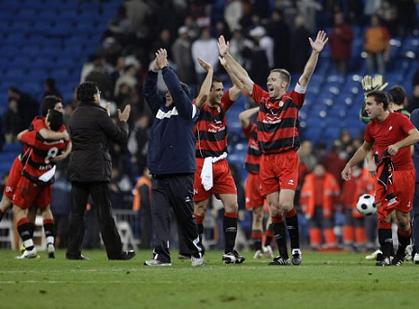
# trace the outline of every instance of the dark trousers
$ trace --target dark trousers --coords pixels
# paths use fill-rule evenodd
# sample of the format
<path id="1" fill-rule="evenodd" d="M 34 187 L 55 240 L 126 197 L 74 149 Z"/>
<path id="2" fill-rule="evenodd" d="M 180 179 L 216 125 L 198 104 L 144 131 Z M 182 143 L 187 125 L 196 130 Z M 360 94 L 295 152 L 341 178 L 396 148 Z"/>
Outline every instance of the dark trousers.
<path id="1" fill-rule="evenodd" d="M 419 252 L 419 183 L 416 183 L 415 187 L 415 191 L 413 205 L 413 231 L 412 235 L 413 239 L 414 247 L 415 252 Z"/>
<path id="2" fill-rule="evenodd" d="M 72 182 L 71 199 L 71 216 L 67 252 L 67 257 L 77 257 L 81 255 L 81 249 L 85 230 L 84 215 L 89 195 L 92 197 L 94 207 L 96 211 L 102 237 L 106 250 L 109 259 L 120 257 L 122 250 L 122 244 L 112 215 L 110 198 L 110 194 L 107 182 L 87 182 L 83 183 L 77 182 Z"/>
<path id="3" fill-rule="evenodd" d="M 181 233 L 187 247 L 192 255 L 196 257 L 200 257 L 204 251 L 199 241 L 196 225 L 193 218 L 193 174 L 189 175 L 173 175 L 165 177 L 161 176 L 153 178 L 152 187 L 152 215 L 154 238 L 154 250 L 155 258 L 163 262 L 170 262 L 169 242 L 170 236 L 170 207 L 173 208 L 178 225 L 179 233 Z"/>

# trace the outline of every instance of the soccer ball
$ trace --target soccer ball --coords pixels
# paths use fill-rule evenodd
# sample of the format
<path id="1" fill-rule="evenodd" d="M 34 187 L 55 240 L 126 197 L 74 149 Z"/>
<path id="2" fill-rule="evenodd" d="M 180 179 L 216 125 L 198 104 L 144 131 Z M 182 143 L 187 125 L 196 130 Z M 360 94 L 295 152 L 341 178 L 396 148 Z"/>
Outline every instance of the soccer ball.
<path id="1" fill-rule="evenodd" d="M 357 210 L 362 214 L 366 216 L 368 216 L 376 213 L 377 209 L 375 202 L 374 196 L 373 196 L 369 194 L 364 194 L 360 196 L 356 206 Z"/>

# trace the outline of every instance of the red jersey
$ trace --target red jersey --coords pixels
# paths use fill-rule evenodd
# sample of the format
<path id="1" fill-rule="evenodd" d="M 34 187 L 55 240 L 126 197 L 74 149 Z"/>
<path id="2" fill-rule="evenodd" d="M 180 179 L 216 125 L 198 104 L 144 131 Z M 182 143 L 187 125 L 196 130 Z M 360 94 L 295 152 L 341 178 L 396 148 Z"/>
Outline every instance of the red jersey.
<path id="1" fill-rule="evenodd" d="M 56 164 L 51 160 L 61 153 L 67 146 L 68 142 L 63 140 L 52 141 L 43 139 L 39 133 L 39 131 L 31 130 L 22 135 L 21 141 L 28 147 L 22 160 L 23 169 L 22 174 L 34 182 L 38 182 L 38 178 L 53 167 Z M 60 129 L 61 132 L 65 130 L 64 125 Z M 42 129 L 41 125 L 37 124 L 41 130 Z"/>
<path id="2" fill-rule="evenodd" d="M 259 86 L 254 83 L 252 96 L 256 103 L 260 105 L 260 110 L 257 117 L 257 122 L 258 132 L 257 136 L 260 148 L 263 153 L 279 153 L 298 149 L 300 145 L 298 113 L 303 104 L 306 90 L 297 84 L 294 90 L 289 93 L 284 94 L 280 99 L 273 100 L 269 98 L 269 94 Z"/>
<path id="3" fill-rule="evenodd" d="M 369 123 L 366 128 L 364 137 L 365 141 L 373 146 L 374 155 L 380 162 L 382 157 L 382 156 L 389 146 L 394 144 L 407 137 L 410 130 L 415 129 L 415 127 L 409 119 L 404 115 L 400 113 L 395 113 L 391 112 L 385 120 L 381 122 L 374 120 Z M 394 165 L 395 170 L 409 170 L 414 168 L 410 147 L 405 147 L 400 149 L 395 156 L 392 156 L 392 160 Z"/>
<path id="4" fill-rule="evenodd" d="M 253 123 L 249 123 L 249 125 L 245 128 L 243 128 L 243 132 L 246 137 L 248 140 L 248 146 L 247 153 L 245 161 L 245 166 L 246 170 L 250 173 L 257 174 L 259 173 L 259 160 L 261 153 L 258 143 L 257 138 L 257 128 L 255 124 Z"/>
<path id="5" fill-rule="evenodd" d="M 196 158 L 217 157 L 221 155 L 225 152 L 227 152 L 227 125 L 226 112 L 231 106 L 233 102 L 230 100 L 228 91 L 226 91 L 221 100 L 221 104 L 213 107 L 208 104 L 203 105 L 200 110 L 197 122 L 194 129 L 195 130 L 196 144 Z"/>

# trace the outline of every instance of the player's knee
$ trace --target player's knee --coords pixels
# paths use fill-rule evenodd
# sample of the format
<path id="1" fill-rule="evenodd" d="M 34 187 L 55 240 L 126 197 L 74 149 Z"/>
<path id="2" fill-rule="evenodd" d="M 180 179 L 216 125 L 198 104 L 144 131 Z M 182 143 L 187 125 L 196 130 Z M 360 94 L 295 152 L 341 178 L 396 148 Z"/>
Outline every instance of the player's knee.
<path id="1" fill-rule="evenodd" d="M 238 206 L 237 202 L 229 202 L 224 205 L 226 213 L 227 212 L 237 212 L 238 210 Z"/>
<path id="2" fill-rule="evenodd" d="M 258 223 L 262 222 L 263 216 L 263 209 L 261 208 L 256 208 L 255 210 L 254 208 L 253 215 L 253 221 L 254 223 Z"/>
<path id="3" fill-rule="evenodd" d="M 280 201 L 279 204 L 279 208 L 285 213 L 290 212 L 288 211 L 292 210 L 293 206 L 293 201 L 291 200 L 286 200 L 284 201 Z"/>
<path id="4" fill-rule="evenodd" d="M 402 219 L 398 219 L 398 228 L 401 230 L 406 231 L 410 229 L 410 220 L 406 219 L 408 218 L 404 218 Z"/>

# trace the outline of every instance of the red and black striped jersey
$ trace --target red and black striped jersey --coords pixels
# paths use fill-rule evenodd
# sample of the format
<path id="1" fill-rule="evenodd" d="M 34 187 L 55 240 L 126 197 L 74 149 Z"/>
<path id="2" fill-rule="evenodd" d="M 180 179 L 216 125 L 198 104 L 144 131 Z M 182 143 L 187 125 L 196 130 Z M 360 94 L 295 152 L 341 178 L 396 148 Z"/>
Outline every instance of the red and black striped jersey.
<path id="1" fill-rule="evenodd" d="M 243 132 L 248 140 L 248 145 L 247 154 L 245 160 L 245 167 L 248 172 L 254 174 L 259 174 L 259 161 L 261 153 L 257 139 L 257 127 L 255 123 L 250 122 L 246 128 L 243 128 Z"/>
<path id="2" fill-rule="evenodd" d="M 67 146 L 68 142 L 63 140 L 49 140 L 43 139 L 38 130 L 30 130 L 22 135 L 21 140 L 26 146 L 26 150 L 23 157 L 21 159 L 23 167 L 22 174 L 31 180 L 36 182 L 39 177 L 40 176 L 52 168 L 55 164 L 52 159 L 64 151 Z M 65 126 L 61 126 L 60 131 L 61 132 L 65 130 Z M 40 125 L 38 129 L 43 128 Z"/>
<path id="3" fill-rule="evenodd" d="M 221 100 L 221 104 L 213 107 L 206 103 L 200 108 L 198 119 L 194 129 L 196 140 L 196 158 L 217 157 L 221 155 L 225 152 L 227 152 L 227 125 L 226 112 L 231 106 L 233 102 L 229 97 L 229 92 L 226 90 Z"/>
<path id="4" fill-rule="evenodd" d="M 28 131 L 34 131 L 38 132 L 42 129 L 44 128 L 47 129 L 45 122 L 45 117 L 40 116 L 36 116 L 32 121 L 28 129 Z M 23 146 L 23 152 L 18 156 L 21 158 L 23 158 L 28 148 L 28 147 L 25 143 Z"/>
<path id="5" fill-rule="evenodd" d="M 284 94 L 280 99 L 274 100 L 270 100 L 268 93 L 259 86 L 254 83 L 252 96 L 256 103 L 260 105 L 260 109 L 257 118 L 258 139 L 260 150 L 264 153 L 279 153 L 298 149 L 300 145 L 298 113 L 303 104 L 305 95 L 305 89 L 297 84 L 294 90 L 289 93 Z"/>

